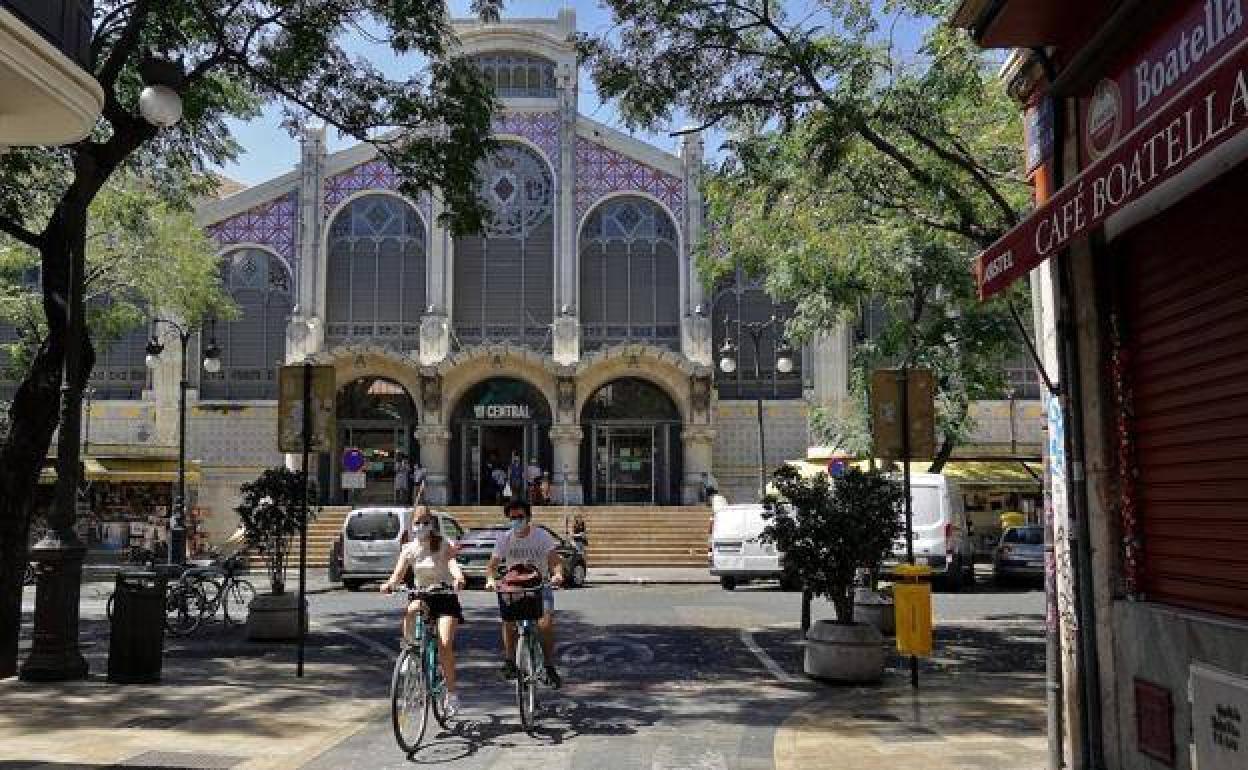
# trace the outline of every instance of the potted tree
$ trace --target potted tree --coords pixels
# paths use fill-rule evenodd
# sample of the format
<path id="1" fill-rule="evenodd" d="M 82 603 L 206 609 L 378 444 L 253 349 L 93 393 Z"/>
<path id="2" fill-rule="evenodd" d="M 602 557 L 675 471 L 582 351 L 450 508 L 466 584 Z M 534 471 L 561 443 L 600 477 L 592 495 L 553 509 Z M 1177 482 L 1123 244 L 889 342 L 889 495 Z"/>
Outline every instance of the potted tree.
<path id="1" fill-rule="evenodd" d="M 900 484 L 875 471 L 864 472 L 852 468 L 834 480 L 823 474 L 805 480 L 794 467 L 784 466 L 775 472 L 774 479 L 779 498 L 769 516 L 762 537 L 784 554 L 784 569 L 791 579 L 802 584 L 806 602 L 810 596 L 827 598 L 835 608 L 836 621 L 818 621 L 806 633 L 804 671 L 812 677 L 849 682 L 877 681 L 884 673 L 884 640 L 876 626 L 854 621 L 855 575 L 859 569 L 875 567 L 885 558 L 903 528 L 904 496 Z"/>
<path id="2" fill-rule="evenodd" d="M 236 508 L 248 547 L 263 554 L 270 583 L 270 593 L 258 595 L 251 604 L 247 620 L 248 637 L 252 639 L 290 639 L 298 636 L 298 595 L 286 593 L 286 570 L 289 558 L 292 538 L 300 532 L 306 481 L 305 473 L 282 467 L 266 469 L 256 481 L 244 484 L 240 487 L 241 501 Z"/>

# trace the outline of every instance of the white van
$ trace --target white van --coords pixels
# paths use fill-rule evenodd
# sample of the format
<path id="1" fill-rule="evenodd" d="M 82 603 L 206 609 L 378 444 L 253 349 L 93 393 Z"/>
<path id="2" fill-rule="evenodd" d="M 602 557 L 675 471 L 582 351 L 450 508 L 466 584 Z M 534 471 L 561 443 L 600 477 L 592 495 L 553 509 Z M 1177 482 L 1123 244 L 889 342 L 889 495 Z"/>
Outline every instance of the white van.
<path id="1" fill-rule="evenodd" d="M 930 566 L 934 578 L 940 578 L 949 590 L 956 591 L 975 582 L 974 551 L 969 522 L 958 485 L 941 474 L 913 473 L 911 477 L 911 490 L 915 564 Z M 906 551 L 904 533 L 894 544 L 893 556 L 885 565 L 886 569 L 906 561 Z"/>
<path id="2" fill-rule="evenodd" d="M 759 503 L 730 505 L 719 498 L 713 508 L 709 548 L 709 564 L 711 576 L 719 577 L 722 588 L 732 590 L 739 584 L 756 579 L 777 579 L 782 577 L 781 558 L 773 544 L 760 542 L 760 536 L 766 524 L 763 515 L 766 509 Z"/>
<path id="3" fill-rule="evenodd" d="M 358 590 L 363 582 L 370 580 L 384 580 L 392 574 L 401 548 L 410 539 L 411 507 L 379 506 L 351 510 L 344 519 L 342 533 L 342 549 L 341 580 L 348 590 Z M 435 511 L 443 535 L 453 542 L 462 535 L 462 529 L 454 519 L 443 513 Z"/>

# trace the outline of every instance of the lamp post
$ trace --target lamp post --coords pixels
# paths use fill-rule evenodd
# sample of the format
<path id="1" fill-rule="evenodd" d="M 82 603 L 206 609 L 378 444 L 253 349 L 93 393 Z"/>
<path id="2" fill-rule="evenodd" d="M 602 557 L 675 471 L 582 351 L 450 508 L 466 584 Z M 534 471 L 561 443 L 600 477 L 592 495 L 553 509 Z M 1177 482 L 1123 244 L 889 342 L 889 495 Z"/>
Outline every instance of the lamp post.
<path id="1" fill-rule="evenodd" d="M 168 319 L 154 317 L 152 335 L 146 348 L 146 365 L 153 370 L 159 365 L 164 348 L 156 331 L 157 324 L 165 324 L 177 333 L 181 345 L 179 395 L 179 440 L 177 490 L 171 512 L 167 563 L 172 564 L 183 564 L 186 558 L 185 523 L 186 477 L 186 401 L 189 384 L 187 374 L 187 346 L 197 329 Z M 217 373 L 221 368 L 220 349 L 213 337 L 203 350 L 203 368 L 210 373 Z"/>
<path id="2" fill-rule="evenodd" d="M 76 242 L 69 250 L 67 269 L 68 290 L 62 297 L 64 304 L 64 351 L 61 372 L 56 470 L 57 481 L 45 535 L 28 554 L 37 565 L 36 603 L 31 651 L 18 674 L 25 681 L 66 681 L 86 678 L 89 669 L 78 642 L 79 611 L 82 567 L 87 550 L 75 530 L 81 479 L 83 475 L 81 448 L 83 391 L 89 372 L 83 371 L 83 355 L 88 337 L 84 309 L 86 235 L 75 235 Z M 139 98 L 139 110 L 145 120 L 159 128 L 167 128 L 179 122 L 183 110 L 178 90 L 183 81 L 182 64 L 147 53 L 138 67 L 146 85 Z M 72 223 L 85 234 L 85 223 L 79 220 Z"/>
<path id="3" fill-rule="evenodd" d="M 752 341 L 754 353 L 754 375 L 758 388 L 756 392 L 756 413 L 758 425 L 758 451 L 759 501 L 766 496 L 765 431 L 763 413 L 761 384 L 762 380 L 761 365 L 760 361 L 763 336 L 769 332 L 774 332 L 781 322 L 774 314 L 768 320 L 759 322 L 739 322 L 738 326 L 741 332 Z M 725 317 L 725 328 L 724 343 L 720 350 L 719 368 L 726 374 L 732 374 L 737 371 L 738 365 L 737 345 L 733 343 L 730 332 L 731 321 Z M 786 374 L 792 372 L 794 363 L 791 349 L 784 337 L 779 337 L 777 341 L 775 367 L 778 372 Z"/>

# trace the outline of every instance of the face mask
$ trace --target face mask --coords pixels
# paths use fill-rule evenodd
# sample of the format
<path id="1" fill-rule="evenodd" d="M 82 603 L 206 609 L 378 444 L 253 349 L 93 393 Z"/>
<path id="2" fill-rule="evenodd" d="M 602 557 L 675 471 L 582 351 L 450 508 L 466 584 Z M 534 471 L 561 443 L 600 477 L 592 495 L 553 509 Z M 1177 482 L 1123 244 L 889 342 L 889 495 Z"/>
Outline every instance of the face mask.
<path id="1" fill-rule="evenodd" d="M 432 530 L 431 523 L 425 522 L 423 523 L 416 523 L 413 527 L 414 534 L 418 537 L 426 537 Z"/>
<path id="2" fill-rule="evenodd" d="M 526 526 L 527 522 L 526 518 L 519 518 L 510 520 L 510 526 L 512 531 L 518 531 L 522 529 Z"/>

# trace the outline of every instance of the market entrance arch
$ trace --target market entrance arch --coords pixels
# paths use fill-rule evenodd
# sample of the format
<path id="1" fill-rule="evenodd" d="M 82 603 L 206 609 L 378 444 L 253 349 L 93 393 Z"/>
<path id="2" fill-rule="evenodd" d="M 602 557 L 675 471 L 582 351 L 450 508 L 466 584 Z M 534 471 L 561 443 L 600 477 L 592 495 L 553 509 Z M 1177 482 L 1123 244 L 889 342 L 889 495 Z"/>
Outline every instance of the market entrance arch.
<path id="1" fill-rule="evenodd" d="M 390 503 L 408 503 L 411 499 L 411 467 L 420 462 L 419 447 L 414 440 L 418 417 L 415 403 L 409 392 L 399 383 L 387 378 L 369 376 L 356 379 L 342 386 L 337 393 L 337 433 L 335 449 L 328 459 L 328 468 L 322 467 L 322 482 L 329 491 L 331 500 L 337 504 Z"/>
<path id="2" fill-rule="evenodd" d="M 483 381 L 467 390 L 456 405 L 451 417 L 451 496 L 456 503 L 468 505 L 501 503 L 508 492 L 514 497 L 533 498 L 531 487 L 535 478 L 550 472 L 553 455 L 549 434 L 552 418 L 551 406 L 539 389 L 525 380 L 507 377 L 495 377 Z"/>
<path id="3" fill-rule="evenodd" d="M 666 505 L 679 503 L 682 466 L 681 412 L 666 391 L 648 380 L 634 377 L 623 377 L 603 384 L 585 401 L 581 416 L 584 439 L 582 446 L 582 477 L 587 501 L 596 504 L 635 504 Z"/>

